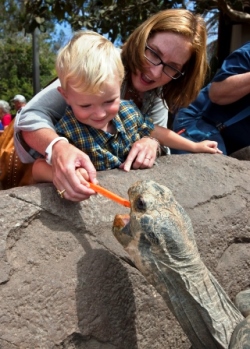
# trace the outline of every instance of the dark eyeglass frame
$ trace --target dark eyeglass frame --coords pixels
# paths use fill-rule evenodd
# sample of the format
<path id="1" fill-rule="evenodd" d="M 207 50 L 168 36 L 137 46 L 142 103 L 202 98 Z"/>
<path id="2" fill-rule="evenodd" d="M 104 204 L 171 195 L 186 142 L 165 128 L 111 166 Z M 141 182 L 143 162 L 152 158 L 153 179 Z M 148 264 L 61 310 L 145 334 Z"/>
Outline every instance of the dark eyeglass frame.
<path id="1" fill-rule="evenodd" d="M 168 64 L 163 62 L 162 60 L 156 52 L 146 44 L 145 47 L 145 52 L 147 49 L 151 52 L 158 58 L 160 62 L 156 64 L 157 63 L 152 62 L 146 55 L 145 53 L 144 56 L 147 60 L 148 61 L 155 66 L 163 65 L 163 73 L 171 78 L 175 80 L 179 78 L 185 74 L 185 72 L 182 72 Z M 172 76 L 170 75 L 164 71 L 164 67 L 168 67 L 172 69 L 174 71 L 176 71 L 177 76 Z"/>

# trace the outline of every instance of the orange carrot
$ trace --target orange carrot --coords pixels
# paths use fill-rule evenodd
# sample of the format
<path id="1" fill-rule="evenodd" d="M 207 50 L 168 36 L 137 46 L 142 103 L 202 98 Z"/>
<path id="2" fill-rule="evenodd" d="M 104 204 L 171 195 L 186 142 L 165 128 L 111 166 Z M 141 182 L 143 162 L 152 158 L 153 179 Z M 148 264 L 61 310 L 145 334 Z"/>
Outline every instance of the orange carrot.
<path id="1" fill-rule="evenodd" d="M 104 196 L 105 196 L 110 199 L 126 207 L 131 207 L 130 202 L 127 200 L 100 186 L 92 183 L 89 183 L 91 189 L 92 189 L 98 193 L 99 193 Z"/>

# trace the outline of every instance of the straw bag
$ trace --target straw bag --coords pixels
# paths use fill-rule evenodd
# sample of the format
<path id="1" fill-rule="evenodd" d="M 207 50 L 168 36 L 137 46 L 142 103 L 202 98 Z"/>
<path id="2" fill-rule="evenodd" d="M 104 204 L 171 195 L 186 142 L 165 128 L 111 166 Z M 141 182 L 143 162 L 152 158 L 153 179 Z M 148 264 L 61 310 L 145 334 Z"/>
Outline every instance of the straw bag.
<path id="1" fill-rule="evenodd" d="M 0 189 L 7 189 L 15 187 L 33 184 L 34 182 L 32 178 L 32 164 L 23 164 L 20 160 L 15 150 L 14 143 L 14 120 L 13 120 L 0 136 Z"/>

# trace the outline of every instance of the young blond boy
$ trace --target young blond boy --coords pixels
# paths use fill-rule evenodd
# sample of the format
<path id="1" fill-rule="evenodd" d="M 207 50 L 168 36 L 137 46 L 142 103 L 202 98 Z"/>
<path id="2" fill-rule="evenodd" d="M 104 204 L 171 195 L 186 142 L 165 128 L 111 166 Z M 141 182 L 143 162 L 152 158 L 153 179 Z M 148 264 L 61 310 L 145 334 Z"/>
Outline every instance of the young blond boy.
<path id="1" fill-rule="evenodd" d="M 207 141 L 196 143 L 186 140 L 170 130 L 153 124 L 149 117 L 144 118 L 140 111 L 132 101 L 120 101 L 120 88 L 124 75 L 124 71 L 119 52 L 109 40 L 94 32 L 85 31 L 76 33 L 70 42 L 59 52 L 56 62 L 56 69 L 61 85 L 58 89 L 68 104 L 64 115 L 56 125 L 57 133 L 76 146 L 88 155 L 97 170 L 103 170 L 115 168 L 123 168 L 123 163 L 129 154 L 132 145 L 143 137 L 149 137 L 155 139 L 156 143 L 155 152 L 157 151 L 157 141 L 166 146 L 196 152 L 220 153 L 215 142 Z M 33 176 L 36 182 L 52 182 L 52 168 L 44 159 L 38 159 L 33 166 Z M 88 183 L 80 176 L 84 174 L 84 169 L 75 169 L 83 183 Z M 148 167 L 152 167 L 153 162 L 150 158 Z"/>

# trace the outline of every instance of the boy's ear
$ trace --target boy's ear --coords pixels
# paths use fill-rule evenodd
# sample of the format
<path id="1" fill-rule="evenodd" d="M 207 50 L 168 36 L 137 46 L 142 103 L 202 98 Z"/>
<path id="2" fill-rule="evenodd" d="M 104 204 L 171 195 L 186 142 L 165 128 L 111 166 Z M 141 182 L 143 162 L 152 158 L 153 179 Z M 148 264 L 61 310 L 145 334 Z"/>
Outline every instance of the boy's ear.
<path id="1" fill-rule="evenodd" d="M 65 100 L 67 102 L 68 99 L 66 91 L 60 86 L 58 86 L 57 89 L 62 96 Z"/>

